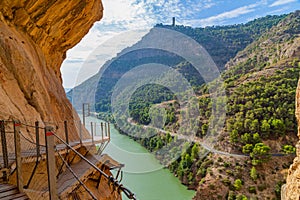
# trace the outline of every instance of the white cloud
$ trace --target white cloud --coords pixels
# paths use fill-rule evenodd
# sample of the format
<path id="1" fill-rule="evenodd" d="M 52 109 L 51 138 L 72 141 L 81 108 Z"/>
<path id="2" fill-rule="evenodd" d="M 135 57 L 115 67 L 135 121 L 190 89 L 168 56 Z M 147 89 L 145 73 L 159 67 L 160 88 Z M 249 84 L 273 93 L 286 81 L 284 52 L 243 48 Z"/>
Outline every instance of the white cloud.
<path id="1" fill-rule="evenodd" d="M 294 2 L 298 1 L 296 0 L 278 0 L 276 1 L 269 6 L 269 7 L 273 7 L 283 5 Z"/>
<path id="2" fill-rule="evenodd" d="M 249 5 L 237 8 L 233 10 L 225 12 L 222 13 L 217 15 L 202 19 L 191 20 L 187 20 L 186 23 L 192 26 L 199 26 L 203 27 L 213 25 L 221 24 L 226 20 L 239 17 L 239 16 L 253 12 L 257 9 L 254 9 L 263 3 L 265 3 L 265 1 L 261 1 L 261 2 L 254 4 Z"/>
<path id="3" fill-rule="evenodd" d="M 72 88 L 86 80 L 98 72 L 105 62 L 116 56 L 120 51 L 129 46 L 130 46 L 140 40 L 142 36 L 149 32 L 149 29 L 139 30 L 129 31 L 104 33 L 103 35 L 98 35 L 96 31 L 87 35 L 77 46 L 67 52 L 67 58 L 64 62 L 62 66 L 61 70 L 63 77 L 63 86 L 66 88 Z"/>
<path id="4" fill-rule="evenodd" d="M 291 8 L 288 6 L 284 6 L 282 7 L 277 8 L 279 9 L 273 10 L 272 10 L 266 13 L 266 15 L 278 15 L 283 13 L 287 10 Z"/>
<path id="5" fill-rule="evenodd" d="M 217 4 L 215 0 L 185 0 L 187 1 L 179 0 L 112 0 L 103 0 L 104 8 L 104 16 L 102 20 L 101 19 L 101 24 L 112 25 L 117 25 L 125 29 L 134 29 L 142 27 L 151 27 L 158 23 L 171 23 L 172 16 L 182 20 L 184 19 L 193 18 L 197 15 L 202 11 L 210 8 Z M 111 12 L 111 7 L 113 9 Z"/>
<path id="6" fill-rule="evenodd" d="M 102 20 L 96 23 L 86 36 L 81 41 L 81 42 L 72 49 L 67 52 L 67 58 L 63 64 L 61 70 L 64 82 L 64 87 L 70 88 L 96 73 L 98 69 L 87 66 L 83 66 L 85 70 L 81 69 L 84 62 L 97 47 L 102 45 L 102 54 L 98 56 L 95 62 L 97 61 L 98 67 L 117 53 L 124 48 L 134 43 L 138 37 L 137 35 L 132 38 L 125 39 L 118 44 L 103 45 L 103 43 L 111 38 L 113 38 L 124 31 L 149 28 L 158 23 L 171 23 L 171 17 L 184 18 L 191 18 L 197 13 L 214 5 L 213 0 L 204 0 L 199 2 L 198 0 L 187 0 L 185 1 L 179 0 L 103 0 L 104 11 Z M 146 34 L 144 32 L 139 34 Z"/>
<path id="7" fill-rule="evenodd" d="M 155 19 L 149 14 L 147 9 L 146 8 L 145 3 L 141 2 L 137 2 L 137 0 L 103 0 L 104 12 L 103 18 L 100 23 L 100 24 L 107 25 L 114 25 L 125 30 L 140 28 L 141 26 L 145 27 L 149 27 L 155 23 Z"/>
<path id="8" fill-rule="evenodd" d="M 90 31 L 76 47 L 68 51 L 67 58 L 62 67 L 62 73 L 65 87 L 69 87 L 75 85 L 74 77 L 77 77 L 78 69 L 88 57 L 99 45 L 101 46 L 106 41 L 117 36 L 119 34 L 126 31 L 140 29 L 140 28 L 147 29 L 158 23 L 171 24 L 172 20 L 172 17 L 176 17 L 177 24 L 181 24 L 193 26 L 195 27 L 213 25 L 221 25 L 233 21 L 232 19 L 237 19 L 244 15 L 248 17 L 247 14 L 254 12 L 262 7 L 266 7 L 270 9 L 274 6 L 286 4 L 298 0 L 277 0 L 269 6 L 268 3 L 269 0 L 255 0 L 259 2 L 253 4 L 244 6 L 234 9 L 212 16 L 205 18 L 200 17 L 202 13 L 213 13 L 214 5 L 219 12 L 219 7 L 226 4 L 225 8 L 229 9 L 235 5 L 233 2 L 227 4 L 227 1 L 207 0 L 121 0 L 102 0 L 104 8 L 104 15 L 101 21 L 96 23 Z M 133 44 L 134 40 L 125 39 L 119 44 L 111 45 L 108 47 L 103 46 L 105 52 L 97 57 L 97 62 L 104 62 L 112 57 L 106 54 L 114 55 L 119 52 L 122 48 Z M 90 72 L 86 73 L 90 76 L 96 71 L 86 68 Z"/>

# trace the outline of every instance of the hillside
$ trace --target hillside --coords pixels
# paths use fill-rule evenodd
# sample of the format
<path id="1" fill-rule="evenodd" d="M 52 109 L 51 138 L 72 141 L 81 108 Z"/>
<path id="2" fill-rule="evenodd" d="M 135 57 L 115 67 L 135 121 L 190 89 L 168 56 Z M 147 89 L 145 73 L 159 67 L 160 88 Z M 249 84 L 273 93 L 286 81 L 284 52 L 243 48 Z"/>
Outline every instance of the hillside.
<path id="1" fill-rule="evenodd" d="M 219 136 L 219 142 L 215 148 L 228 152 L 250 155 L 249 159 L 225 158 L 219 155 L 209 155 L 204 161 L 194 161 L 184 168 L 182 164 L 187 162 L 186 154 L 182 155 L 180 161 L 172 165 L 171 169 L 188 185 L 199 184 L 197 197 L 201 199 L 209 196 L 213 199 L 215 193 L 224 197 L 227 190 L 227 195 L 244 194 L 249 197 L 265 198 L 279 198 L 279 187 L 284 181 L 284 170 L 288 168 L 293 156 L 280 158 L 270 157 L 270 153 L 277 156 L 280 152 L 291 153 L 295 151 L 294 145 L 297 139 L 297 129 L 295 115 L 295 93 L 300 69 L 299 62 L 299 11 L 287 17 L 265 34 L 248 46 L 226 65 L 226 71 L 222 74 L 226 87 L 226 92 L 228 97 L 226 125 L 223 131 Z M 198 136 L 202 137 L 209 124 L 211 105 L 210 100 L 206 94 L 206 86 L 204 86 L 199 98 L 201 118 Z M 244 186 L 237 190 L 234 185 L 237 179 L 241 180 Z M 171 132 L 177 132 L 176 127 L 171 123 L 165 128 Z M 257 147 L 264 151 L 263 155 L 257 155 Z M 261 178 L 252 178 L 254 172 L 260 174 Z M 188 177 L 197 177 L 195 181 Z M 194 170 L 188 170 L 191 166 Z M 206 173 L 209 168 L 210 174 Z M 264 144 L 259 146 L 260 142 Z"/>
<path id="2" fill-rule="evenodd" d="M 293 160 L 297 138 L 297 123 L 294 115 L 295 111 L 295 93 L 300 70 L 300 11 L 284 16 L 270 16 L 241 25 L 193 29 L 188 27 L 175 27 L 159 25 L 169 29 L 175 29 L 186 34 L 200 42 L 212 56 L 220 70 L 225 70 L 222 74 L 227 98 L 219 101 L 226 101 L 226 115 L 225 124 L 221 131 L 217 132 L 217 140 L 212 148 L 224 153 L 209 153 L 203 148 L 210 149 L 197 143 L 205 141 L 210 122 L 218 123 L 218 116 L 211 116 L 212 110 L 222 103 L 211 100 L 208 88 L 218 81 L 213 82 L 208 85 L 203 84 L 202 79 L 189 72 L 193 66 L 168 52 L 163 58 L 158 58 L 157 62 L 167 64 L 177 70 L 186 77 L 188 81 L 195 80 L 192 85 L 197 95 L 200 116 L 193 119 L 184 117 L 198 108 L 187 110 L 181 108 L 175 95 L 163 87 L 147 85 L 139 88 L 132 97 L 130 107 L 130 119 L 121 116 L 123 123 L 132 122 L 127 125 L 132 137 L 138 141 L 156 155 L 161 162 L 167 161 L 173 152 L 178 158 L 169 165 L 169 169 L 186 185 L 191 189 L 198 190 L 195 199 L 280 199 L 280 189 L 285 180 L 288 168 Z M 96 106 L 96 111 L 108 111 L 110 107 L 110 92 L 119 77 L 136 64 L 151 62 L 156 59 L 152 50 L 145 50 L 142 57 L 147 59 L 140 61 L 137 52 L 127 57 L 120 57 L 115 61 L 111 61 L 107 66 L 114 66 L 114 62 L 116 66 L 111 68 L 113 72 L 102 77 L 98 76 L 101 93 L 95 90 L 96 101 L 101 108 Z M 151 120 L 163 121 L 163 130 L 158 130 L 159 134 L 153 135 L 149 117 L 149 112 L 155 117 Z M 196 130 L 196 135 L 191 143 L 186 143 L 175 134 L 192 132 Z M 88 90 L 88 82 L 92 80 L 97 84 L 95 77 L 75 89 L 81 91 Z M 184 130 L 179 126 L 181 122 L 186 122 L 190 126 Z M 165 111 L 165 119 L 159 118 L 159 114 L 163 107 Z M 165 146 L 170 147 L 168 154 L 163 154 L 161 150 Z M 151 137 L 139 139 L 141 133 Z M 110 70 L 103 68 L 102 75 Z M 118 107 L 124 106 L 120 99 Z M 142 126 L 132 126 L 132 124 L 142 124 Z M 84 93 L 77 98 L 83 98 Z M 191 67 L 187 70 L 186 66 Z"/>
<path id="3" fill-rule="evenodd" d="M 240 24 L 224 26 L 210 26 L 203 28 L 194 28 L 183 26 L 169 26 L 158 24 L 157 27 L 167 28 L 181 32 L 192 38 L 202 45 L 208 52 L 214 61 L 221 71 L 223 70 L 226 63 L 232 58 L 240 51 L 242 50 L 248 45 L 261 36 L 265 32 L 267 31 L 275 25 L 282 19 L 287 15 L 276 16 L 275 14 L 274 16 L 268 15 L 268 16 L 260 18 L 254 20 L 244 24 Z"/>
<path id="4" fill-rule="evenodd" d="M 297 140 L 297 123 L 294 115 L 295 111 L 295 95 L 300 69 L 299 57 L 300 53 L 300 12 L 298 11 L 289 15 L 278 24 L 247 47 L 242 51 L 238 53 L 236 57 L 226 64 L 226 70 L 222 76 L 225 82 L 228 99 L 227 104 L 227 112 L 226 125 L 223 132 L 220 136 L 220 141 L 217 148 L 233 152 L 240 152 L 250 155 L 250 158 L 246 159 L 241 168 L 241 161 L 238 159 L 233 159 L 230 167 L 225 168 L 225 173 L 220 171 L 220 163 L 211 164 L 211 169 L 219 171 L 212 176 L 218 177 L 222 176 L 221 181 L 224 185 L 228 184 L 227 190 L 229 196 L 240 195 L 245 195 L 249 198 L 266 199 L 280 199 L 280 186 L 285 180 L 289 164 L 292 160 L 293 156 L 279 157 L 274 156 L 270 157 L 270 154 L 276 155 L 278 153 L 290 153 L 295 152 L 294 146 Z M 209 184 L 212 184 L 212 177 L 204 177 L 205 184 L 200 184 L 197 195 L 200 200 L 205 190 L 202 186 L 210 188 Z M 243 182 L 241 187 L 237 188 L 238 178 Z M 259 151 L 257 148 L 261 142 L 264 144 Z M 213 160 L 218 160 L 217 155 L 213 155 Z M 233 174 L 229 174 L 227 170 L 232 170 Z M 215 193 L 212 188 L 210 194 Z"/>
<path id="5" fill-rule="evenodd" d="M 136 51 L 135 49 L 148 43 L 153 39 L 154 31 L 152 30 L 146 35 L 136 44 L 125 49 L 117 55 L 117 57 L 105 63 L 104 65 L 97 74 L 72 90 L 67 95 L 76 109 L 80 110 L 83 102 L 89 102 L 95 105 L 95 110 L 98 112 L 110 112 L 110 106 L 112 90 L 118 79 L 128 71 L 136 66 L 151 62 L 156 63 L 165 64 L 172 67 L 177 70 L 187 78 L 192 85 L 196 87 L 203 83 L 202 79 L 191 65 L 178 56 L 170 52 L 163 52 L 157 49 L 143 49 Z M 175 26 L 175 27 L 158 24 L 156 27 L 174 30 L 184 34 L 194 39 L 204 47 L 222 72 L 226 63 L 235 56 L 237 52 L 243 49 L 255 39 L 259 37 L 263 33 L 279 22 L 285 15 L 280 16 L 269 16 L 262 18 L 243 24 L 227 26 L 200 28 L 194 28 L 182 26 Z"/>

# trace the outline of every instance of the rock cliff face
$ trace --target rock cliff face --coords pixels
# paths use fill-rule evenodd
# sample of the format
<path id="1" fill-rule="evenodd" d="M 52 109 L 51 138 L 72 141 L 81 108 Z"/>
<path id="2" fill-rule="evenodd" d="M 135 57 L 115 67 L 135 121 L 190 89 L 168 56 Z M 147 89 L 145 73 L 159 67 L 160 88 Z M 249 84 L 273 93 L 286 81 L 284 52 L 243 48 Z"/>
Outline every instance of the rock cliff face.
<path id="1" fill-rule="evenodd" d="M 31 124 L 35 121 L 46 122 L 50 122 L 58 127 L 57 132 L 62 135 L 62 130 L 61 125 L 64 120 L 69 120 L 69 125 L 70 139 L 75 141 L 78 137 L 75 124 L 79 121 L 78 116 L 74 113 L 71 105 L 67 99 L 63 88 L 60 70 L 60 66 L 66 55 L 66 51 L 76 45 L 92 26 L 95 21 L 99 20 L 102 16 L 102 7 L 101 0 L 1 0 L 0 3 L 0 104 L 0 119 L 17 119 L 24 123 Z"/>
<path id="2" fill-rule="evenodd" d="M 296 146 L 297 149 L 296 152 L 297 155 L 294 161 L 289 170 L 288 176 L 287 179 L 287 184 L 282 187 L 282 194 L 283 200 L 299 200 L 300 198 L 300 141 Z M 298 123 L 298 136 L 300 139 L 300 81 L 299 79 L 296 95 L 296 115 Z"/>

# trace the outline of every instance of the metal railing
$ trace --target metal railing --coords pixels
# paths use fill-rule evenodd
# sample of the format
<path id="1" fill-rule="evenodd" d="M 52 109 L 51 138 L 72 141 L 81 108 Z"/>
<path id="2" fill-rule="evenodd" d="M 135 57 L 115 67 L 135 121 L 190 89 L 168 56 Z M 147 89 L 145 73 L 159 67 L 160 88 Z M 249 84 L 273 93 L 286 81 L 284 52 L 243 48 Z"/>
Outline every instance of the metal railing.
<path id="1" fill-rule="evenodd" d="M 43 136 L 41 132 L 44 128 L 40 127 L 38 121 L 34 125 L 30 125 L 14 120 L 0 120 L 1 137 L 2 135 L 0 145 L 2 150 L 0 153 L 0 168 L 3 173 L 0 176 L 2 179 L 1 181 L 6 183 L 17 184 L 19 191 L 25 191 L 31 194 L 34 194 L 35 198 L 30 199 L 41 199 L 47 197 L 48 193 L 47 189 L 48 187 L 47 183 L 40 177 L 44 176 L 41 174 L 47 175 L 39 166 L 40 164 L 46 156 L 45 153 L 45 145 L 41 142 L 40 138 L 42 137 L 42 142 L 44 142 Z M 24 170 L 26 171 L 26 175 L 23 174 Z M 16 174 L 16 178 L 14 178 L 13 174 Z M 38 174 L 38 178 L 33 177 Z M 25 169 L 21 170 L 23 166 Z"/>
<path id="2" fill-rule="evenodd" d="M 71 171 L 72 162 L 67 162 L 66 160 L 68 152 L 72 151 L 74 155 L 80 157 L 81 160 L 86 163 L 103 177 L 106 179 L 108 184 L 113 186 L 113 191 L 123 192 L 130 199 L 136 199 L 133 193 L 119 182 L 114 177 L 107 174 L 81 154 L 70 144 L 68 137 L 68 126 L 66 121 L 62 123 L 64 126 L 65 134 L 65 138 L 63 139 L 55 133 L 54 129 L 48 126 L 44 127 L 39 126 L 42 124 L 36 121 L 34 125 L 30 125 L 27 123 L 21 123 L 17 121 L 10 121 L 0 120 L 0 146 L 0 178 L 2 178 L 2 182 L 8 182 L 10 177 L 14 173 L 16 173 L 16 180 L 19 190 L 32 194 L 35 198 L 30 199 L 43 199 L 47 198 L 51 199 L 57 199 L 58 196 L 56 188 L 57 188 L 56 179 L 62 171 L 63 165 L 69 170 Z M 110 129 L 109 124 L 104 124 L 100 123 L 101 138 L 109 137 L 108 142 L 110 139 Z M 87 188 L 74 171 L 71 172 L 78 182 L 87 192 L 94 199 L 96 199 L 95 195 Z M 91 123 L 91 130 L 92 136 L 97 135 L 95 130 L 96 124 Z M 27 176 L 23 177 L 21 168 L 22 166 L 26 166 Z M 52 168 L 55 172 L 56 168 L 60 168 L 57 176 L 53 176 L 53 171 L 48 171 Z M 61 164 L 57 163 L 56 155 L 61 160 Z M 47 174 L 44 170 L 45 165 L 47 165 Z M 66 154 L 65 159 L 61 152 L 65 152 Z M 44 176 L 48 176 L 48 182 L 46 181 Z M 80 144 L 84 143 L 80 140 Z"/>
<path id="3" fill-rule="evenodd" d="M 113 186 L 114 187 L 121 191 L 130 199 L 136 199 L 135 195 L 128 189 L 125 187 L 117 180 L 112 176 L 107 175 L 107 174 L 81 154 L 57 135 L 56 134 L 52 132 L 52 134 L 48 134 L 49 136 L 49 137 L 53 136 L 57 138 L 59 140 L 78 156 L 90 166 L 95 170 L 101 174 L 101 176 L 102 176 L 107 179 L 108 183 L 112 184 Z M 79 178 L 75 176 L 77 180 Z M 51 130 L 51 128 L 47 128 L 50 130 Z M 51 139 L 53 140 L 55 139 L 53 138 Z M 61 157 L 62 159 L 64 158 L 62 157 Z M 52 138 L 48 138 L 50 139 Z M 91 196 L 93 196 L 92 194 Z"/>

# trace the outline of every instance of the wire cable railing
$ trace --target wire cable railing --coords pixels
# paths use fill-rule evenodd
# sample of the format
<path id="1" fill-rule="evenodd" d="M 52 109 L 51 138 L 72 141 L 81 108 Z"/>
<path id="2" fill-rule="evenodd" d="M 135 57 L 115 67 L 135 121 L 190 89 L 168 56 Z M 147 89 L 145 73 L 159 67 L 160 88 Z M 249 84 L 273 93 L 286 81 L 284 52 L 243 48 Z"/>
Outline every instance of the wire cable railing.
<path id="1" fill-rule="evenodd" d="M 13 184 L 17 184 L 20 191 L 25 191 L 29 194 L 34 194 L 34 198 L 31 197 L 30 199 L 43 199 L 47 196 L 47 189 L 48 187 L 47 182 L 43 181 L 42 176 L 46 176 L 45 171 L 38 167 L 42 159 L 41 155 L 41 151 L 45 152 L 45 147 L 37 138 L 42 136 L 40 132 L 43 128 L 36 125 L 29 125 L 25 123 L 21 123 L 16 120 L 3 120 L 0 122 L 1 132 L 1 140 L 0 144 L 2 151 L 0 151 L 0 163 L 7 163 L 4 165 L 0 165 L 0 169 L 7 173 L 1 173 L 2 177 L 2 182 L 7 183 Z"/>
<path id="2" fill-rule="evenodd" d="M 65 145 L 77 155 L 84 161 L 87 163 L 104 177 L 107 179 L 108 183 L 110 183 L 116 188 L 121 191 L 130 199 L 136 199 L 135 195 L 130 190 L 125 187 L 117 180 L 112 176 L 107 175 L 106 173 L 99 168 L 93 163 L 90 161 L 76 150 L 57 135 L 54 132 L 53 135 Z"/>
<path id="3" fill-rule="evenodd" d="M 80 184 L 80 185 L 84 187 L 84 188 L 88 193 L 94 200 L 97 200 L 97 196 L 96 198 L 94 195 L 87 187 L 80 179 L 72 169 L 70 165 L 68 163 L 59 152 L 56 148 L 56 152 L 57 151 L 60 158 L 62 160 L 64 164 L 67 168 L 72 174 Z"/>
<path id="4" fill-rule="evenodd" d="M 45 172 L 45 166 L 48 165 L 47 154 L 47 134 L 46 125 L 53 125 L 55 129 L 52 128 L 53 137 L 55 150 L 54 155 L 60 159 L 55 159 L 58 172 L 57 177 L 65 170 L 69 170 L 71 174 L 75 177 L 80 186 L 90 195 L 92 199 L 97 199 L 96 197 L 76 174 L 72 169 L 72 163 L 75 157 L 79 157 L 82 161 L 86 163 L 103 177 L 106 179 L 108 184 L 113 186 L 112 192 L 117 191 L 119 193 L 123 192 L 129 199 L 136 199 L 135 195 L 130 190 L 125 187 L 116 179 L 106 173 L 86 158 L 86 156 L 78 152 L 68 139 L 68 131 L 67 122 L 57 123 L 43 123 L 36 122 L 32 125 L 27 123 L 10 120 L 0 120 L 0 181 L 8 182 L 11 175 L 20 173 L 18 166 L 19 165 L 26 168 L 26 175 L 21 176 L 16 180 L 20 185 L 31 199 L 44 199 L 51 198 L 50 184 L 49 181 L 45 181 L 48 177 L 53 175 L 48 172 Z M 102 140 L 105 141 L 109 141 L 110 137 L 109 124 L 101 123 L 98 126 L 101 133 L 100 135 L 101 139 L 108 138 L 108 140 Z M 94 136 L 99 136 L 96 131 L 96 123 L 91 123 L 92 142 L 94 142 Z M 54 133 L 57 129 L 64 130 L 66 135 Z M 81 198 L 74 191 L 77 187 L 69 194 Z M 73 152 L 74 157 L 71 160 L 68 154 L 69 152 Z M 80 136 L 80 145 L 84 144 Z M 17 137 L 19 141 L 19 145 L 16 145 Z M 20 146 L 20 150 L 17 150 L 16 146 Z M 17 164 L 17 160 L 22 163 Z M 89 151 L 87 149 L 86 155 Z M 64 167 L 68 169 L 63 169 Z"/>

